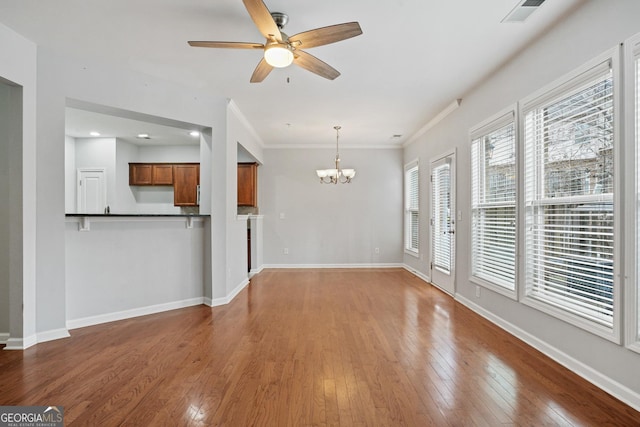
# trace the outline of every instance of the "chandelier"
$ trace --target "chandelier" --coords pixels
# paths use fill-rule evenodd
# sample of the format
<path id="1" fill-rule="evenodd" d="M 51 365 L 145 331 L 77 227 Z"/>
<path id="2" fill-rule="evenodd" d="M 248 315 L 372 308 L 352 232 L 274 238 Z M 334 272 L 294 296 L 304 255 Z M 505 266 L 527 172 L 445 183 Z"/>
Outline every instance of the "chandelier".
<path id="1" fill-rule="evenodd" d="M 320 179 L 320 183 L 337 184 L 338 182 L 343 183 L 350 183 L 357 172 L 353 169 L 340 169 L 339 146 L 339 131 L 342 126 L 334 126 L 336 133 L 336 147 L 335 168 L 329 169 L 324 169 L 316 170 L 317 175 Z"/>

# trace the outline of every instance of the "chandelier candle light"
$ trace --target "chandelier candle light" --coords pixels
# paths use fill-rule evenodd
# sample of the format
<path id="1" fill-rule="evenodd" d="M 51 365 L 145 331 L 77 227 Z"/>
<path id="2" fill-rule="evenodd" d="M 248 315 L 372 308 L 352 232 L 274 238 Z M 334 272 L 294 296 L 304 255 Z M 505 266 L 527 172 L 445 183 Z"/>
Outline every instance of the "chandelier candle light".
<path id="1" fill-rule="evenodd" d="M 342 126 L 334 126 L 336 133 L 336 147 L 335 168 L 331 169 L 326 169 L 316 170 L 317 175 L 320 179 L 321 183 L 335 184 L 339 183 L 350 183 L 357 172 L 353 169 L 340 169 L 339 146 L 339 131 Z"/>

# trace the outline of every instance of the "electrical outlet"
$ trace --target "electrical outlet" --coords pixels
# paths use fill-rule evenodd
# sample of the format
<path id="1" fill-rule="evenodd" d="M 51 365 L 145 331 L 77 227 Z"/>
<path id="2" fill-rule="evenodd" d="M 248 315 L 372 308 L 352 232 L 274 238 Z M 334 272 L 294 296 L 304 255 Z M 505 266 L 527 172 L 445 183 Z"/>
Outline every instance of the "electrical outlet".
<path id="1" fill-rule="evenodd" d="M 289 248 L 284 248 L 283 250 L 283 254 L 286 255 L 290 254 L 289 253 Z"/>
<path id="2" fill-rule="evenodd" d="M 282 211 L 279 215 L 279 217 L 281 220 L 285 219 L 285 213 L 283 212 Z"/>
<path id="3" fill-rule="evenodd" d="M 480 298 L 481 293 L 481 289 L 480 286 L 476 286 L 475 295 L 476 293 L 476 298 Z"/>
<path id="4" fill-rule="evenodd" d="M 376 247 L 374 250 L 375 255 L 376 254 L 380 254 L 380 248 Z"/>

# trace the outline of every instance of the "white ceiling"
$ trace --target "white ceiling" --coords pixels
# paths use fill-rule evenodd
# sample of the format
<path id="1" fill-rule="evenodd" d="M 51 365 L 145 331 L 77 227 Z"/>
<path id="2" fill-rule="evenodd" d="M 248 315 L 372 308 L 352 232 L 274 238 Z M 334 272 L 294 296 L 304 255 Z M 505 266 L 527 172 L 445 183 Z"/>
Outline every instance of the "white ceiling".
<path id="1" fill-rule="evenodd" d="M 336 68 L 342 75 L 332 82 L 295 66 L 274 70 L 263 83 L 251 84 L 249 79 L 260 58 L 261 51 L 193 48 L 187 45 L 188 40 L 264 42 L 240 0 L 55 0 L 0 0 L 0 22 L 40 45 L 68 54 L 112 63 L 199 89 L 205 94 L 233 99 L 267 146 L 333 144 L 335 125 L 342 125 L 340 144 L 360 146 L 391 146 L 404 144 L 443 109 L 465 94 L 551 26 L 556 24 L 587 0 L 548 0 L 524 23 L 500 23 L 519 0 L 377 0 L 266 0 L 269 10 L 288 13 L 289 22 L 283 31 L 289 34 L 343 22 L 359 21 L 364 35 L 330 45 L 309 49 L 310 53 Z"/>
<path id="2" fill-rule="evenodd" d="M 160 145 L 200 145 L 200 138 L 189 135 L 191 131 L 200 131 L 199 127 L 192 127 L 188 126 L 178 127 L 158 123 L 158 119 L 154 122 L 117 116 L 115 111 L 110 114 L 100 113 L 84 109 L 66 107 L 65 134 L 75 138 L 85 138 L 92 137 L 90 132 L 98 132 L 102 138 L 116 138 L 139 146 Z M 149 138 L 139 138 L 139 134 L 147 134 Z"/>

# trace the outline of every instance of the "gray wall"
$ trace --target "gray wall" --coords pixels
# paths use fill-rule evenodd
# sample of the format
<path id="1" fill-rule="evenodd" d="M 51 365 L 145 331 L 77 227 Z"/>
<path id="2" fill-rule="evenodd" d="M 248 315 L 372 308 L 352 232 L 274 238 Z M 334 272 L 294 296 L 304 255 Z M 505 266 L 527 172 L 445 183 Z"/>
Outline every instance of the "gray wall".
<path id="1" fill-rule="evenodd" d="M 65 213 L 75 213 L 77 209 L 76 178 L 76 154 L 75 145 L 76 143 L 75 138 L 69 136 L 65 136 Z"/>
<path id="2" fill-rule="evenodd" d="M 20 116 L 21 104 L 20 100 L 21 92 L 19 87 L 11 86 L 0 81 L 0 200 L 10 201 L 11 189 L 10 190 L 11 176 L 10 171 L 12 160 L 10 147 L 19 145 L 20 141 L 15 139 L 20 135 L 21 120 Z M 0 341 L 6 340 L 9 334 L 10 326 L 10 273 L 11 243 L 10 234 L 11 230 L 10 215 L 10 209 L 11 203 L 3 202 L 0 206 Z"/>
<path id="3" fill-rule="evenodd" d="M 172 308 L 202 303 L 205 260 L 204 256 L 205 220 L 194 221 L 192 229 L 185 226 L 185 218 L 121 218 L 91 222 L 91 231 L 79 231 L 76 220 L 68 220 L 66 224 L 66 256 L 72 261 L 67 264 L 66 272 L 67 294 L 67 320 L 74 327 L 97 323 L 104 319 L 111 320 L 120 313 L 130 311 L 140 314 L 152 307 L 167 305 Z"/>
<path id="4" fill-rule="evenodd" d="M 475 295 L 475 285 L 469 281 L 470 265 L 469 241 L 470 237 L 470 154 L 469 129 L 604 52 L 617 46 L 627 38 L 640 31 L 640 2 L 633 0 L 619 1 L 590 1 L 530 46 L 521 54 L 505 65 L 471 93 L 462 94 L 463 101 L 460 107 L 416 142 L 405 149 L 404 162 L 419 158 L 422 170 L 426 172 L 430 159 L 454 147 L 457 151 L 457 206 L 464 216 L 458 223 L 456 237 L 456 297 L 518 335 L 602 387 L 640 407 L 640 375 L 636 375 L 640 364 L 640 355 L 630 350 L 484 288 L 479 299 Z M 427 213 L 429 209 L 427 172 L 421 179 L 421 209 Z M 412 265 L 428 276 L 427 263 L 417 263 L 415 258 L 405 255 L 405 263 Z M 427 243 L 428 215 L 423 215 L 421 225 L 421 241 Z"/>
<path id="5" fill-rule="evenodd" d="M 129 186 L 129 162 L 136 162 L 138 154 L 138 146 L 127 142 L 120 139 L 116 139 L 115 158 L 116 156 L 115 194 L 114 196 L 115 202 L 110 208 L 112 213 L 131 213 L 138 212 L 134 191 L 135 187 Z"/>
<path id="6" fill-rule="evenodd" d="M 400 264 L 402 260 L 402 182 L 403 176 L 402 149 L 341 149 L 340 154 L 343 167 L 356 169 L 357 175 L 351 183 L 332 185 L 319 183 L 315 170 L 331 167 L 336 150 L 328 149 L 265 149 L 264 154 L 264 163 L 259 169 L 259 189 L 260 213 L 264 215 L 264 262 L 266 266 L 361 265 Z M 375 254 L 375 248 L 379 248 L 379 253 Z M 284 255 L 285 247 L 289 253 Z"/>

